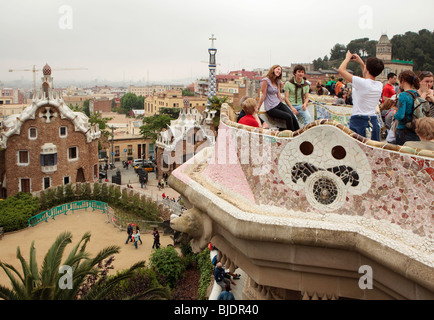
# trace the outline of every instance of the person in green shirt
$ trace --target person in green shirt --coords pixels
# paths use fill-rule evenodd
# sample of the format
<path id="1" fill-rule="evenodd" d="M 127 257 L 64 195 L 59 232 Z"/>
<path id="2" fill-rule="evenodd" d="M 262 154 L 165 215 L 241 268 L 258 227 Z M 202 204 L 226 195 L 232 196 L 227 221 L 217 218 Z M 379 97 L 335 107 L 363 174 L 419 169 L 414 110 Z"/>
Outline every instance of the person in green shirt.
<path id="1" fill-rule="evenodd" d="M 288 105 L 295 115 L 299 115 L 303 117 L 305 124 L 306 125 L 312 122 L 312 118 L 307 108 L 309 98 L 309 94 L 310 86 L 303 78 L 305 75 L 305 69 L 302 65 L 298 65 L 294 67 L 293 73 L 294 77 L 289 81 L 286 82 L 284 86 L 284 95 L 285 103 Z"/>

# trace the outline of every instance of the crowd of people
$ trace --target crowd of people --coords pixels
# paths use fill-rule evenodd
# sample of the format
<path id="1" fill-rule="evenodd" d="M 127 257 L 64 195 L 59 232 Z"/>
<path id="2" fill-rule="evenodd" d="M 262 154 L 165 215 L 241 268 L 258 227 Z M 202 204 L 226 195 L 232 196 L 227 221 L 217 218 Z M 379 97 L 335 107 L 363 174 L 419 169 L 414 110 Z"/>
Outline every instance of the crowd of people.
<path id="1" fill-rule="evenodd" d="M 326 84 L 317 83 L 315 93 L 319 95 L 331 95 L 336 97 L 334 104 L 352 105 L 352 113 L 349 124 L 349 129 L 366 138 L 367 129 L 371 132 L 371 140 L 381 141 L 381 130 L 387 130 L 386 141 L 393 144 L 410 146 L 414 148 L 434 150 L 434 112 L 433 75 L 430 71 L 423 71 L 416 74 L 410 70 L 404 71 L 398 75 L 389 72 L 387 82 L 384 86 L 377 78 L 384 70 L 384 63 L 380 58 L 370 57 L 364 62 L 361 57 L 348 51 L 338 70 L 340 77 L 336 82 L 333 75 Z M 242 109 L 238 116 L 237 122 L 249 126 L 268 129 L 270 125 L 259 117 L 259 109 L 264 103 L 264 110 L 269 117 L 284 120 L 286 124 L 286 130 L 297 131 L 300 127 L 297 116 L 302 117 L 305 125 L 313 121 L 307 107 L 312 84 L 305 77 L 305 68 L 301 65 L 294 66 L 292 79 L 282 84 L 282 67 L 274 64 L 269 70 L 267 74 L 261 81 L 261 93 L 259 101 L 245 96 L 239 101 Z M 350 60 L 359 63 L 362 71 L 362 76 L 355 76 L 346 69 Z"/>

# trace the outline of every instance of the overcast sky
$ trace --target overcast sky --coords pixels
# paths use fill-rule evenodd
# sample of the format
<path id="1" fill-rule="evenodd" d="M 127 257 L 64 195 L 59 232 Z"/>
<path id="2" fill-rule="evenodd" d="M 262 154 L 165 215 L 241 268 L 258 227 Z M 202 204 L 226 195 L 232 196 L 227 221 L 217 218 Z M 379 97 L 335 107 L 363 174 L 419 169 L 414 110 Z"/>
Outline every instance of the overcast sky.
<path id="1" fill-rule="evenodd" d="M 32 80 L 32 72 L 8 72 L 9 69 L 41 68 L 47 63 L 53 68 L 88 68 L 83 70 L 53 72 L 56 81 L 65 79 L 112 81 L 141 81 L 152 83 L 182 79 L 189 81 L 208 75 L 208 49 L 211 44 L 210 38 L 213 33 L 216 38 L 218 73 L 224 73 L 239 69 L 268 68 L 276 63 L 285 66 L 298 62 L 310 62 L 319 57 L 324 57 L 336 43 L 348 44 L 351 40 L 365 37 L 377 41 L 384 32 L 391 38 L 397 34 L 424 29 L 434 30 L 434 2 L 430 0 L 356 1 L 276 0 L 90 0 L 0 0 L 0 82 L 23 79 Z M 38 82 L 41 75 L 40 71 L 37 76 Z"/>

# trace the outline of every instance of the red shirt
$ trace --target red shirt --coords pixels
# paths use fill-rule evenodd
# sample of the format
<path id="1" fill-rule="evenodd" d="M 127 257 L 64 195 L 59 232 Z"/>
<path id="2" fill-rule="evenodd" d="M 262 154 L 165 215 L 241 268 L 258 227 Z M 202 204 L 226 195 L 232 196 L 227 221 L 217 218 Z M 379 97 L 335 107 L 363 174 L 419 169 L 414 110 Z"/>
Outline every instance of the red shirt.
<path id="1" fill-rule="evenodd" d="M 394 95 L 395 95 L 395 90 L 393 86 L 391 84 L 387 83 L 386 84 L 383 89 L 382 97 L 382 101 L 384 104 L 384 100 L 383 98 L 384 96 L 390 98 Z"/>
<path id="2" fill-rule="evenodd" d="M 240 119 L 238 123 L 245 125 L 251 126 L 254 127 L 259 127 L 259 124 L 257 120 L 251 115 L 248 114 L 246 115 Z"/>

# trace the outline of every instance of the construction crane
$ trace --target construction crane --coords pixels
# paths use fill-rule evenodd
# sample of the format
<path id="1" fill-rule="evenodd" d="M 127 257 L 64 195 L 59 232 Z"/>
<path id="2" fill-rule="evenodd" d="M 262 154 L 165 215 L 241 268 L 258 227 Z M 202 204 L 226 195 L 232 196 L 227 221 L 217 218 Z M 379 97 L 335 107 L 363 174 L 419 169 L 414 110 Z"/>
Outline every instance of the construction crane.
<path id="1" fill-rule="evenodd" d="M 37 66 L 33 65 L 32 69 L 9 69 L 9 72 L 24 71 L 32 71 L 33 73 L 33 94 L 36 95 L 36 73 L 42 70 L 40 69 L 36 69 L 36 67 Z M 75 70 L 87 70 L 87 68 L 61 68 L 59 69 L 51 69 L 54 71 L 58 71 Z"/>

